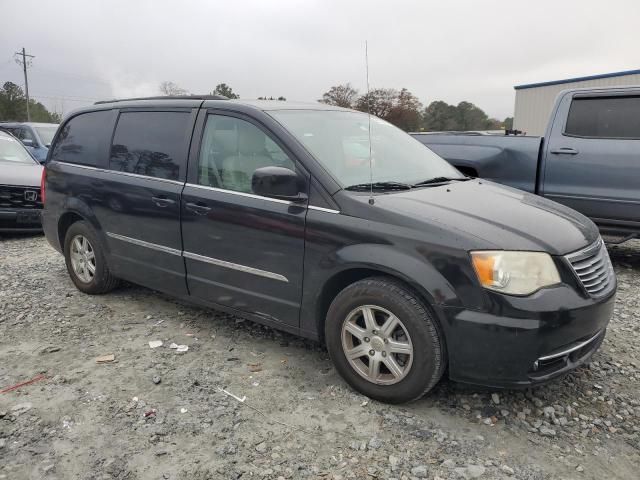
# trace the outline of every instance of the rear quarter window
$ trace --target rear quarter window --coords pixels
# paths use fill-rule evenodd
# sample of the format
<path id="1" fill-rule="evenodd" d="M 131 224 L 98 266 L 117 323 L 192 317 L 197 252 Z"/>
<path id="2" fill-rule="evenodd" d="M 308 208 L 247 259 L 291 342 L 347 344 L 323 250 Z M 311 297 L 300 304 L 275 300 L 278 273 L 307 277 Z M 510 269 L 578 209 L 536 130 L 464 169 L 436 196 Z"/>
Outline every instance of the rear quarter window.
<path id="1" fill-rule="evenodd" d="M 108 156 L 110 140 L 113 130 L 113 125 L 115 118 L 112 110 L 82 113 L 72 118 L 64 124 L 58 133 L 52 149 L 51 160 L 97 167 L 105 167 Z"/>
<path id="2" fill-rule="evenodd" d="M 611 139 L 640 139 L 640 96 L 616 96 L 614 97 L 601 97 L 573 98 L 570 108 L 565 129 L 565 135 L 581 137 Z"/>
<path id="3" fill-rule="evenodd" d="M 119 117 L 111 148 L 109 168 L 115 170 L 163 179 L 176 180 L 184 178 L 189 141 L 191 131 L 190 124 L 190 112 L 149 111 L 139 112 L 122 112 Z"/>

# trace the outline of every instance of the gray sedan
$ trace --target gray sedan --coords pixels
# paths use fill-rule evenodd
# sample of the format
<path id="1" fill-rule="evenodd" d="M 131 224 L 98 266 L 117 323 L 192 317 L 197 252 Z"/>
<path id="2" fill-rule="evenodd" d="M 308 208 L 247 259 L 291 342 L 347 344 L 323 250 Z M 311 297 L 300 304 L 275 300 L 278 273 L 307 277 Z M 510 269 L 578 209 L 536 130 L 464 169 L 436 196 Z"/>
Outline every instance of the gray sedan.
<path id="1" fill-rule="evenodd" d="M 41 180 L 43 167 L 37 162 L 19 141 L 9 134 L 0 131 L 0 232 L 13 231 L 19 231 L 24 232 L 41 230 L 41 220 L 40 216 L 43 205 L 41 195 Z"/>

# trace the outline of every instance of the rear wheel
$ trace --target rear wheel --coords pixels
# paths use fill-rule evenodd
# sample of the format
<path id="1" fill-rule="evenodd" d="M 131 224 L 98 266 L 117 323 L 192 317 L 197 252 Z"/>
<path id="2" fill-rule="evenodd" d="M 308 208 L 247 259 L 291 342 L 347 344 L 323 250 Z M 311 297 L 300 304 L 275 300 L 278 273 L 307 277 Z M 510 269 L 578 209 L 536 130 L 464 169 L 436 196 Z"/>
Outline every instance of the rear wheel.
<path id="1" fill-rule="evenodd" d="M 356 282 L 339 293 L 330 306 L 325 327 L 325 336 L 329 353 L 338 371 L 352 387 L 371 398 L 390 403 L 406 402 L 419 398 L 432 388 L 441 377 L 446 365 L 443 339 L 435 322 L 423 302 L 406 286 L 392 279 L 384 278 L 371 278 Z"/>
<path id="2" fill-rule="evenodd" d="M 110 274 L 102 247 L 93 228 L 86 221 L 80 221 L 71 225 L 66 233 L 64 246 L 65 262 L 70 276 L 76 287 L 84 293 L 93 294 L 105 293 L 116 287 L 119 280 Z"/>

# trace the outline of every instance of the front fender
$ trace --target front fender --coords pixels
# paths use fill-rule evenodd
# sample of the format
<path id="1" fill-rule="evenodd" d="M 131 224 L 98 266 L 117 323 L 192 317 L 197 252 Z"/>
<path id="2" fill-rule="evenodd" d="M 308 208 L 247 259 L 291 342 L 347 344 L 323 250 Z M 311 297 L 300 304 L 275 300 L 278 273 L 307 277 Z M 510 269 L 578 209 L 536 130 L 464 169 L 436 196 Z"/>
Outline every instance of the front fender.
<path id="1" fill-rule="evenodd" d="M 447 304 L 456 303 L 457 295 L 452 286 L 432 264 L 417 251 L 413 254 L 398 250 L 396 246 L 376 244 L 360 244 L 346 246 L 336 252 L 337 268 L 334 275 L 346 270 L 354 268 L 364 268 L 379 271 L 398 278 L 409 284 L 422 295 L 429 304 Z"/>

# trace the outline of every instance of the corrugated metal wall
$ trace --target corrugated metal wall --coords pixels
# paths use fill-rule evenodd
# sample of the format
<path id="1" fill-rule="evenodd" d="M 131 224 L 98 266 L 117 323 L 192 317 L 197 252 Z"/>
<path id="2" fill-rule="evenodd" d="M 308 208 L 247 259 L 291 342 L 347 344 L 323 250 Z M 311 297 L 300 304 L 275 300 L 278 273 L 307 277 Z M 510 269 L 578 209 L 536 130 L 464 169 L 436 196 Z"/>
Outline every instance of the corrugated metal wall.
<path id="1" fill-rule="evenodd" d="M 519 89 L 516 89 L 516 94 L 514 114 L 514 128 L 522 131 L 530 135 L 543 136 L 557 95 L 563 90 L 575 88 L 606 87 L 617 86 L 640 85 L 640 74 L 631 74 L 622 76 L 603 78 L 544 86 Z"/>

